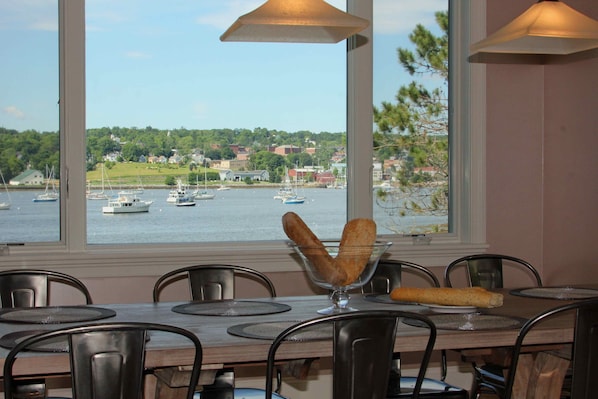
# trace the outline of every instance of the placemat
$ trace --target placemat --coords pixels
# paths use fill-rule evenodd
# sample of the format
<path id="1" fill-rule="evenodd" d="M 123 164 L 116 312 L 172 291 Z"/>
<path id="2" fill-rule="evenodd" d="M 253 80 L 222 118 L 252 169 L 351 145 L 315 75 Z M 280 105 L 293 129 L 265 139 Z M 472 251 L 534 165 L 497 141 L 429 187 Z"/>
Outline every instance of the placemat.
<path id="1" fill-rule="evenodd" d="M 479 313 L 466 313 L 464 314 L 436 314 L 427 316 L 435 323 L 437 329 L 450 330 L 463 330 L 467 331 L 482 330 L 501 329 L 520 328 L 525 320 L 507 316 L 483 314 Z M 406 324 L 420 327 L 424 326 L 423 323 L 413 319 L 405 319 L 401 320 Z"/>
<path id="2" fill-rule="evenodd" d="M 520 296 L 529 297 L 551 299 L 569 300 L 580 299 L 586 299 L 598 297 L 598 290 L 589 288 L 568 287 L 564 286 L 565 287 L 534 287 L 517 289 L 510 291 L 511 294 Z"/>
<path id="3" fill-rule="evenodd" d="M 0 322 L 34 324 L 55 324 L 91 321 L 103 319 L 115 316 L 116 312 L 110 309 L 88 306 L 49 306 L 47 307 L 19 308 L 4 309 L 0 310 Z"/>
<path id="4" fill-rule="evenodd" d="M 68 343 L 65 336 L 57 337 L 53 339 L 48 339 L 28 348 L 32 350 L 40 352 L 68 352 Z M 25 339 L 40 333 L 46 332 L 46 330 L 25 330 L 23 331 L 19 331 L 6 334 L 0 338 L 0 346 L 9 349 L 11 349 Z"/>
<path id="5" fill-rule="evenodd" d="M 229 300 L 219 300 L 215 301 L 204 301 L 192 302 L 176 306 L 171 309 L 178 313 L 194 315 L 219 316 L 237 316 L 260 315 L 272 314 L 285 312 L 290 310 L 291 306 L 277 302 L 269 301 Z"/>
<path id="6" fill-rule="evenodd" d="M 247 323 L 235 325 L 228 328 L 227 332 L 232 335 L 248 338 L 272 340 L 278 336 L 283 331 L 289 327 L 297 323 L 299 321 L 282 321 L 278 322 Z M 323 324 L 307 328 L 295 335 L 291 335 L 287 340 L 299 341 L 331 339 L 332 335 L 332 324 Z"/>

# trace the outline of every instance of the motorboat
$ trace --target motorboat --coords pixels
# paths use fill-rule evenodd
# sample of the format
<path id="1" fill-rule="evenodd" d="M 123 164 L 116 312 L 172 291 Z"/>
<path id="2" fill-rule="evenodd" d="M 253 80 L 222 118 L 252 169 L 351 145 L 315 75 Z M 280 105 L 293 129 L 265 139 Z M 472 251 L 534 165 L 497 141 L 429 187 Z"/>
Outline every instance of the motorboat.
<path id="1" fill-rule="evenodd" d="M 166 202 L 170 203 L 175 204 L 188 201 L 193 199 L 193 195 L 188 192 L 188 188 L 184 185 L 180 179 L 177 179 L 177 188 L 170 190 Z"/>
<path id="2" fill-rule="evenodd" d="M 295 196 L 290 196 L 283 199 L 282 198 L 282 203 L 285 204 L 303 204 L 305 201 L 305 197 L 299 196 L 293 195 Z"/>
<path id="3" fill-rule="evenodd" d="M 182 197 L 184 198 L 179 198 L 175 204 L 178 207 L 183 207 L 194 206 L 196 205 L 195 201 L 193 197 Z"/>
<path id="4" fill-rule="evenodd" d="M 112 199 L 110 199 L 107 206 L 102 207 L 102 212 L 111 214 L 124 213 L 135 213 L 148 212 L 151 205 L 154 201 L 143 201 L 136 197 L 122 195 Z"/>

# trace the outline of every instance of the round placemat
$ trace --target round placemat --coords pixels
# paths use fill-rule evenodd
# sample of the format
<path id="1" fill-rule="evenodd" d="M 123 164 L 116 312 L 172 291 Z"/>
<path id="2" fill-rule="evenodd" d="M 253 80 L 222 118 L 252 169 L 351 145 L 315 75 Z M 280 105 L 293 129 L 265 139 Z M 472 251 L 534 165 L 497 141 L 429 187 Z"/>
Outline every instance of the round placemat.
<path id="1" fill-rule="evenodd" d="M 539 287 L 523 288 L 510 291 L 513 295 L 529 297 L 549 299 L 569 300 L 582 299 L 588 299 L 598 297 L 598 290 L 589 288 L 568 287 Z"/>
<path id="2" fill-rule="evenodd" d="M 0 322 L 34 324 L 54 324 L 80 322 L 99 320 L 115 316 L 116 312 L 110 309 L 88 306 L 49 306 L 47 307 L 21 308 L 13 308 L 0 310 Z"/>
<path id="3" fill-rule="evenodd" d="M 172 308 L 174 312 L 193 315 L 218 316 L 238 316 L 261 315 L 280 313 L 291 310 L 291 306 L 273 301 L 257 301 L 235 300 L 219 300 L 217 301 L 206 301 L 192 302 L 176 306 Z"/>
<path id="4" fill-rule="evenodd" d="M 483 330 L 520 328 L 524 320 L 508 316 L 494 315 L 475 313 L 465 313 L 463 314 L 438 314 L 428 315 L 429 319 L 433 321 L 437 329 L 448 330 L 462 330 L 466 331 Z M 420 327 L 424 326 L 420 321 L 404 318 L 403 323 Z"/>
<path id="5" fill-rule="evenodd" d="M 286 329 L 299 322 L 297 321 L 281 321 L 279 322 L 269 322 L 247 323 L 235 325 L 228 328 L 227 332 L 232 335 L 248 338 L 271 340 L 275 338 Z M 295 335 L 291 335 L 287 340 L 299 341 L 331 339 L 332 335 L 332 324 L 323 324 L 305 328 L 302 332 Z"/>
<path id="6" fill-rule="evenodd" d="M 63 336 L 45 340 L 29 347 L 28 350 L 33 350 L 39 352 L 68 352 L 68 343 L 66 337 Z M 25 330 L 23 331 L 19 331 L 6 334 L 0 338 L 0 346 L 9 349 L 11 349 L 22 341 L 30 337 L 48 331 L 46 330 Z"/>

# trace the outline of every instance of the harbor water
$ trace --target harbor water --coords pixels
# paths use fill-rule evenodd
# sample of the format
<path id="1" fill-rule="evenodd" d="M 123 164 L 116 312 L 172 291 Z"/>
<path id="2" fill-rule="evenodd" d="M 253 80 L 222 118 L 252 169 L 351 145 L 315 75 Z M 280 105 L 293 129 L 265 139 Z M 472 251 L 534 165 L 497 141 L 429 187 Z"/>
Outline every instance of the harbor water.
<path id="1" fill-rule="evenodd" d="M 107 200 L 87 200 L 87 243 L 92 244 L 135 244 L 280 240 L 287 239 L 282 228 L 281 217 L 286 212 L 293 211 L 300 215 L 319 237 L 332 239 L 340 237 L 346 218 L 346 189 L 323 189 L 319 188 L 301 189 L 299 194 L 307 198 L 303 204 L 284 204 L 275 198 L 276 188 L 235 188 L 224 191 L 214 190 L 215 198 L 211 200 L 198 200 L 194 207 L 178 207 L 166 202 L 169 189 L 147 189 L 138 198 L 154 201 L 147 213 L 114 214 L 104 214 L 101 208 L 107 204 Z M 59 240 L 59 202 L 38 203 L 31 200 L 40 192 L 26 190 L 11 192 L 11 209 L 0 211 L 0 243 L 52 242 Z M 378 234 L 392 234 L 382 227 L 382 223 L 378 223 Z M 379 210 L 376 219 L 385 217 Z M 422 219 L 422 223 L 436 222 Z"/>

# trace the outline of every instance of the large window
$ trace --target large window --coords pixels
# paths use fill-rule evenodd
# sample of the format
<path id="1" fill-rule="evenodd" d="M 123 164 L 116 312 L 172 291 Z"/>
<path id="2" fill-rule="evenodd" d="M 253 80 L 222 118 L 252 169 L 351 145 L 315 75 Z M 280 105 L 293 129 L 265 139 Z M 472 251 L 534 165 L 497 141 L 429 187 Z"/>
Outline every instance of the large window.
<path id="1" fill-rule="evenodd" d="M 375 216 L 383 234 L 396 244 L 392 248 L 428 264 L 443 263 L 442 257 L 484 246 L 482 167 L 476 151 L 483 150 L 483 143 L 468 134 L 482 124 L 471 115 L 483 116 L 482 112 L 471 112 L 471 79 L 482 79 L 466 62 L 464 50 L 469 40 L 469 1 L 451 2 L 451 82 L 445 93 L 451 93 L 450 133 L 450 190 L 448 211 L 430 225 L 440 226 L 425 247 L 404 233 L 417 232 L 382 227 L 395 214 L 376 214 L 377 199 L 385 197 L 372 188 L 398 179 L 384 171 L 376 177 L 372 148 L 373 105 L 377 107 L 399 89 L 396 81 L 381 95 L 378 79 L 386 73 L 377 60 L 376 38 L 382 42 L 378 26 L 395 11 L 399 17 L 404 10 L 392 8 L 394 1 L 348 1 L 348 10 L 373 20 L 373 26 L 361 34 L 366 40 L 348 41 L 348 46 L 222 43 L 216 38 L 236 16 L 260 4 L 246 4 L 244 10 L 228 10 L 231 16 L 223 19 L 221 7 L 195 14 L 187 2 L 167 2 L 166 12 L 141 1 L 119 2 L 110 8 L 91 0 L 60 2 L 61 85 L 60 104 L 62 148 L 60 174 L 62 239 L 10 248 L 9 262 L 33 258 L 42 251 L 65 267 L 94 270 L 93 274 L 144 273 L 164 265 L 198 259 L 245 259 L 258 256 L 264 270 L 292 269 L 279 220 L 282 213 L 291 210 L 303 215 L 320 237 L 337 237 L 346 218 Z M 149 211 L 120 216 L 103 212 L 108 200 L 95 201 L 90 198 L 101 192 L 131 190 L 142 184 L 144 194 L 126 194 L 151 203 Z M 194 207 L 178 207 L 167 202 L 170 191 L 176 191 L 178 179 L 192 190 L 215 192 L 215 199 L 197 200 Z M 440 36 L 433 15 L 446 9 L 448 1 L 442 0 L 418 14 L 424 19 L 411 21 L 398 34 L 406 35 L 418 21 Z M 302 205 L 285 205 L 273 198 L 288 177 L 289 187 L 305 197 Z M 269 165 L 270 145 L 291 153 L 283 155 L 284 163 Z M 178 167 L 175 178 L 155 180 L 149 177 Z M 393 52 L 409 43 L 396 41 L 383 50 Z M 240 166 L 244 151 L 255 154 L 254 160 Z M 201 2 L 201 7 L 220 7 L 228 1 Z M 309 150 L 310 157 L 292 153 L 296 147 Z M 267 179 L 275 188 L 255 188 Z M 270 223 L 256 210 L 274 217 Z M 311 188 L 311 182 L 331 188 Z M 384 155 L 388 161 L 401 153 Z M 154 188 L 169 183 L 172 189 Z M 400 67 L 394 58 L 393 68 Z"/>

